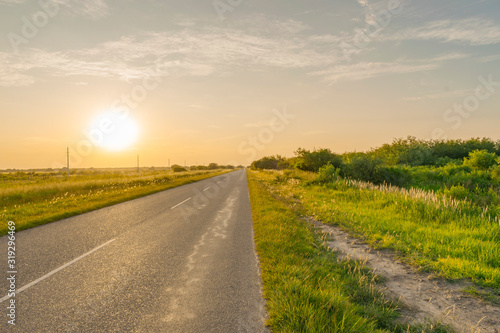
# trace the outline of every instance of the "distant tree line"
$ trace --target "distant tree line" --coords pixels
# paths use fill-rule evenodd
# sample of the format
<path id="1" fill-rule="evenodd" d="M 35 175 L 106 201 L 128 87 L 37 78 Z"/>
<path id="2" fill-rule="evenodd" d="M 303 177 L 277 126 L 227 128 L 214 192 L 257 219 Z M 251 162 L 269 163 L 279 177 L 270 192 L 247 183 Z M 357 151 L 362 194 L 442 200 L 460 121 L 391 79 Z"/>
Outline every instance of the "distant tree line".
<path id="1" fill-rule="evenodd" d="M 240 165 L 236 167 L 232 165 L 220 165 L 216 163 L 211 163 L 207 165 L 209 166 L 199 165 L 194 165 L 189 167 L 185 167 L 175 164 L 171 166 L 171 170 L 175 172 L 181 172 L 191 170 L 211 170 L 224 169 L 228 169 L 232 170 L 238 168 L 242 168 L 244 167 Z"/>

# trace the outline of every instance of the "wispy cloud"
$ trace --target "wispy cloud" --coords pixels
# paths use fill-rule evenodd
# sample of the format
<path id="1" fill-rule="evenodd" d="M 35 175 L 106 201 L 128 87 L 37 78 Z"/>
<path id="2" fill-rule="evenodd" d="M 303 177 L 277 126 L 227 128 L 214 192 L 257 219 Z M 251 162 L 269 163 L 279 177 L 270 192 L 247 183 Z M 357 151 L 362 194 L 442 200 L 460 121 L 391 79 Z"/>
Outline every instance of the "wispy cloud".
<path id="1" fill-rule="evenodd" d="M 466 96 L 466 95 L 471 93 L 471 91 L 462 89 L 462 90 L 445 91 L 443 92 L 429 93 L 418 96 L 411 97 L 407 97 L 400 100 L 407 101 L 426 101 L 440 99 L 450 98 L 454 98 L 460 96 Z"/>
<path id="2" fill-rule="evenodd" d="M 0 0 L 0 5 L 9 5 L 18 4 L 26 2 L 26 0 Z"/>
<path id="3" fill-rule="evenodd" d="M 22 57 L 0 52 L 0 86 L 23 86 L 33 84 L 39 75 L 49 76 L 88 76 L 131 81 L 153 75 L 176 77 L 217 75 L 222 76 L 232 75 L 239 70 L 262 71 L 268 68 L 288 69 L 300 69 L 307 73 L 321 77 L 331 83 L 343 80 L 363 80 L 386 74 L 400 74 L 437 69 L 446 61 L 467 58 L 468 54 L 454 52 L 428 59 L 410 61 L 398 59 L 381 61 L 364 59 L 357 63 L 347 64 L 339 44 L 346 32 L 336 34 L 312 34 L 308 26 L 296 20 L 280 20 L 257 15 L 256 20 L 273 28 L 271 34 L 261 25 L 246 30 L 239 21 L 229 28 L 204 23 L 185 26 L 166 32 L 145 32 L 127 36 L 89 48 L 64 51 L 53 51 L 38 49 L 24 49 Z M 426 39 L 448 41 L 457 41 L 482 44 L 500 41 L 500 29 L 491 22 L 472 19 L 463 21 L 438 21 L 416 28 L 381 37 L 382 41 L 410 39 Z M 97 17 L 106 13 L 108 9 L 105 0 L 93 0 L 79 5 L 81 10 Z M 73 4 L 74 0 L 52 0 L 62 3 Z M 370 2 L 367 7 L 377 5 Z M 85 81 L 84 77 L 76 81 Z M 154 70 L 161 67 L 162 71 Z"/>
<path id="4" fill-rule="evenodd" d="M 400 74 L 434 70 L 439 68 L 447 61 L 462 59 L 469 57 L 469 55 L 461 53 L 450 53 L 436 56 L 432 58 L 413 60 L 399 59 L 392 62 L 360 62 L 355 64 L 343 65 L 337 65 L 327 69 L 313 72 L 312 75 L 322 76 L 326 81 L 332 84 L 342 80 L 353 81 L 368 79 L 382 75 L 393 74 Z"/>
<path id="5" fill-rule="evenodd" d="M 111 78 L 129 81 L 153 75 L 186 76 L 227 75 L 239 69 L 252 70 L 262 70 L 263 66 L 283 68 L 287 69 L 326 66 L 336 63 L 340 57 L 330 50 L 325 50 L 324 44 L 313 38 L 297 38 L 281 39 L 280 35 L 268 37 L 239 30 L 229 30 L 213 27 L 200 30 L 185 28 L 176 31 L 143 33 L 100 44 L 91 48 L 66 51 L 50 51 L 38 49 L 24 49 L 22 57 L 0 52 L 0 63 L 5 69 L 1 71 L 3 85 L 9 84 L 10 78 L 17 77 L 10 85 L 23 85 L 33 81 L 32 73 L 35 68 L 51 76 L 91 76 Z M 152 73 L 152 69 L 162 67 L 162 73 Z"/>
<path id="6" fill-rule="evenodd" d="M 108 5 L 105 0 L 87 0 L 83 1 L 73 0 L 50 0 L 53 2 L 65 7 L 75 14 L 88 17 L 95 19 L 99 19 L 104 17 L 108 15 L 109 9 Z"/>
<path id="7" fill-rule="evenodd" d="M 456 42 L 474 45 L 485 45 L 496 44 L 500 42 L 500 26 L 493 21 L 481 18 L 470 18 L 459 20 L 440 20 L 427 23 L 422 26 L 403 30 L 394 34 L 384 36 L 384 40 L 434 40 L 442 42 Z"/>
<path id="8" fill-rule="evenodd" d="M 51 2 L 58 5 L 63 8 L 77 15 L 82 16 L 89 17 L 95 19 L 99 19 L 104 17 L 108 15 L 109 11 L 109 7 L 105 0 L 87 0 L 83 1 L 75 0 L 47 0 L 47 2 Z M 0 5 L 13 5 L 22 4 L 28 2 L 25 0 L 0 0 Z"/>
<path id="9" fill-rule="evenodd" d="M 360 63 L 349 65 L 340 65 L 332 67 L 326 70 L 318 71 L 311 74 L 320 76 L 324 78 L 324 80 L 332 84 L 342 80 L 354 81 L 367 79 L 383 75 L 399 73 L 407 73 L 433 70 L 440 67 L 437 63 L 408 63 L 386 62 L 360 62 Z"/>

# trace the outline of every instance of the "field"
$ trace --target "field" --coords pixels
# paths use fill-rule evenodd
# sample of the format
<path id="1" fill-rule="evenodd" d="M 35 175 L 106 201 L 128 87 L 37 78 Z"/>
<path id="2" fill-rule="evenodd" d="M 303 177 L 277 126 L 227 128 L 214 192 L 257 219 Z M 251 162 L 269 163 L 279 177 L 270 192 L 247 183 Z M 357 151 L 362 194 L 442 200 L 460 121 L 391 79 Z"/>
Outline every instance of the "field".
<path id="1" fill-rule="evenodd" d="M 68 180 L 64 172 L 18 172 L 0 173 L 0 218 L 4 221 L 16 221 L 16 230 L 18 231 L 122 202 L 214 176 L 229 171 L 227 170 L 173 172 L 165 170 L 121 170 L 73 170 Z M 0 236 L 7 233 L 7 223 L 0 225 Z"/>
<path id="2" fill-rule="evenodd" d="M 300 204 L 292 204 L 296 195 L 306 195 L 306 192 L 289 192 L 301 181 L 297 178 L 289 179 L 283 185 L 283 173 L 249 172 L 249 184 L 254 222 L 256 247 L 260 258 L 264 290 L 269 316 L 268 324 L 274 332 L 452 332 L 452 330 L 438 323 L 425 323 L 417 325 L 408 325 L 398 321 L 400 305 L 390 301 L 379 290 L 379 279 L 363 267 L 362 263 L 350 260 L 346 261 L 338 259 L 337 254 L 326 248 L 325 239 L 310 226 L 300 215 L 301 209 Z M 314 177 L 303 173 L 302 177 Z"/>

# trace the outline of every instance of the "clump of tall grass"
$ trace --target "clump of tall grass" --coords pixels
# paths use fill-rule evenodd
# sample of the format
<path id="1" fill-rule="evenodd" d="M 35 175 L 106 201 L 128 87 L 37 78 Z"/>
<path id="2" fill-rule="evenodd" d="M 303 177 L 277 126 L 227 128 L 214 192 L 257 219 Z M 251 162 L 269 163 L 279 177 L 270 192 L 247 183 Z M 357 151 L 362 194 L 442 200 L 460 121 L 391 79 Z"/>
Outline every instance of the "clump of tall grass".
<path id="1" fill-rule="evenodd" d="M 396 195 L 405 202 L 410 202 L 414 200 L 422 202 L 437 210 L 449 210 L 463 216 L 478 216 L 482 219 L 485 219 L 492 223 L 500 224 L 500 219 L 496 206 L 492 209 L 488 206 L 478 206 L 466 199 L 456 199 L 436 192 L 432 190 L 426 190 L 418 188 L 403 188 L 384 183 L 379 185 L 364 181 L 348 179 L 335 180 L 344 184 L 349 187 L 353 187 L 370 191 L 376 191 Z"/>

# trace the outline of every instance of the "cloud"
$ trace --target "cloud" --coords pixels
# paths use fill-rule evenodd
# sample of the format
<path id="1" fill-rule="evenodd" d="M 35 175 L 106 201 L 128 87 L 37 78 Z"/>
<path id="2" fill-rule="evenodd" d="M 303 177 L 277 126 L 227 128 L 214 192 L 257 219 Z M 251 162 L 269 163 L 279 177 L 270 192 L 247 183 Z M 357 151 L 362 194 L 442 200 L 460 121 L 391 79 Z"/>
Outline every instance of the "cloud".
<path id="1" fill-rule="evenodd" d="M 7 87 L 16 87 L 27 86 L 31 85 L 36 81 L 33 77 L 24 73 L 26 67 L 19 64 L 17 59 L 11 54 L 0 52 L 0 86 Z"/>
<path id="2" fill-rule="evenodd" d="M 469 18 L 460 20 L 442 20 L 429 22 L 422 26 L 401 31 L 389 36 L 389 35 L 384 36 L 384 40 L 433 40 L 443 42 L 457 42 L 472 45 L 488 45 L 500 43 L 500 26 L 493 21 L 481 18 Z"/>
<path id="3" fill-rule="evenodd" d="M 0 62 L 5 68 L 1 71 L 3 84 L 8 86 L 9 78 L 14 78 L 12 85 L 30 84 L 34 82 L 34 72 L 47 76 L 93 76 L 128 81 L 157 75 L 178 77 L 185 76 L 230 75 L 239 70 L 262 70 L 266 67 L 274 67 L 284 69 L 306 68 L 331 65 L 341 60 L 340 51 L 326 48 L 322 38 L 289 36 L 289 38 L 280 38 L 280 35 L 267 37 L 257 33 L 251 33 L 241 30 L 213 27 L 200 30 L 193 28 L 184 28 L 167 32 L 148 32 L 122 37 L 116 40 L 103 43 L 90 48 L 65 51 L 51 51 L 39 49 L 24 49 L 21 56 L 0 52 Z"/>
<path id="4" fill-rule="evenodd" d="M 9 5 L 18 4 L 26 2 L 26 0 L 0 0 L 0 5 Z"/>
<path id="5" fill-rule="evenodd" d="M 465 90 L 461 89 L 463 90 L 458 90 L 441 92 L 425 94 L 420 96 L 409 97 L 401 99 L 403 101 L 412 101 L 410 102 L 419 101 L 424 101 L 449 98 L 454 98 L 462 96 L 466 96 L 472 92 L 469 90 Z"/>
<path id="6" fill-rule="evenodd" d="M 415 60 L 408 60 L 402 59 L 392 62 L 360 62 L 355 64 L 343 65 L 337 65 L 327 69 L 313 72 L 312 75 L 322 76 L 324 80 L 332 84 L 342 80 L 353 81 L 368 79 L 382 75 L 393 74 L 400 74 L 434 70 L 440 68 L 444 63 L 448 61 L 467 58 L 470 55 L 459 53 L 452 53 L 448 54 L 443 54 L 432 58 Z"/>
<path id="7" fill-rule="evenodd" d="M 109 12 L 109 8 L 105 0 L 87 0 L 83 1 L 77 0 L 47 0 L 47 2 L 51 2 L 58 5 L 63 8 L 77 15 L 87 17 L 94 19 L 99 19 L 107 16 Z M 28 2 L 25 0 L 0 0 L 0 5 L 13 5 L 22 4 Z"/>
<path id="8" fill-rule="evenodd" d="M 500 56 L 499 54 L 495 54 L 497 55 L 484 56 L 477 59 L 480 62 L 484 63 L 494 61 L 500 60 Z"/>
<path id="9" fill-rule="evenodd" d="M 105 0 L 87 0 L 83 1 L 73 0 L 50 0 L 53 2 L 65 7 L 76 15 L 88 17 L 94 19 L 100 19 L 108 16 L 109 8 Z"/>
<path id="10" fill-rule="evenodd" d="M 430 70 L 438 68 L 446 61 L 467 58 L 467 54 L 453 52 L 430 59 L 419 61 L 364 61 L 354 64 L 345 64 L 345 58 L 339 45 L 346 32 L 335 34 L 303 34 L 297 33 L 309 29 L 306 25 L 294 20 L 286 20 L 279 22 L 275 19 L 269 19 L 270 26 L 277 27 L 272 34 L 260 25 L 256 28 L 246 29 L 238 22 L 229 27 L 200 24 L 189 26 L 180 26 L 167 32 L 145 32 L 126 36 L 88 48 L 63 51 L 52 51 L 40 49 L 24 49 L 20 57 L 0 52 L 0 86 L 23 86 L 33 84 L 39 76 L 50 77 L 88 76 L 127 81 L 139 80 L 151 76 L 167 76 L 172 77 L 217 75 L 222 77 L 234 74 L 239 71 L 262 71 L 272 68 L 284 70 L 299 69 L 313 75 L 320 76 L 331 83 L 341 80 L 362 80 L 390 73 L 399 74 Z M 422 27 L 401 32 L 384 38 L 395 40 L 411 38 L 436 38 L 446 35 L 443 31 L 451 27 L 458 29 L 459 24 L 440 21 L 426 24 Z M 472 40 L 470 31 L 482 27 L 479 22 L 468 20 L 469 25 L 462 24 L 462 30 L 445 38 L 456 40 Z M 486 22 L 491 31 L 476 38 L 477 43 L 480 38 L 492 41 L 496 35 L 493 24 Z M 89 1 L 98 8 L 96 13 L 107 8 L 102 0 Z M 84 77 L 74 81 L 87 81 Z M 259 17 L 264 23 L 266 17 Z"/>
<path id="11" fill-rule="evenodd" d="M 435 63 L 420 64 L 416 63 L 411 64 L 405 63 L 383 62 L 362 62 L 357 64 L 347 65 L 341 65 L 335 66 L 326 70 L 318 71 L 311 73 L 314 75 L 322 76 L 324 80 L 332 84 L 342 80 L 353 81 L 362 80 L 388 74 L 392 74 L 399 73 L 397 74 L 433 70 L 439 67 L 439 65 Z"/>

